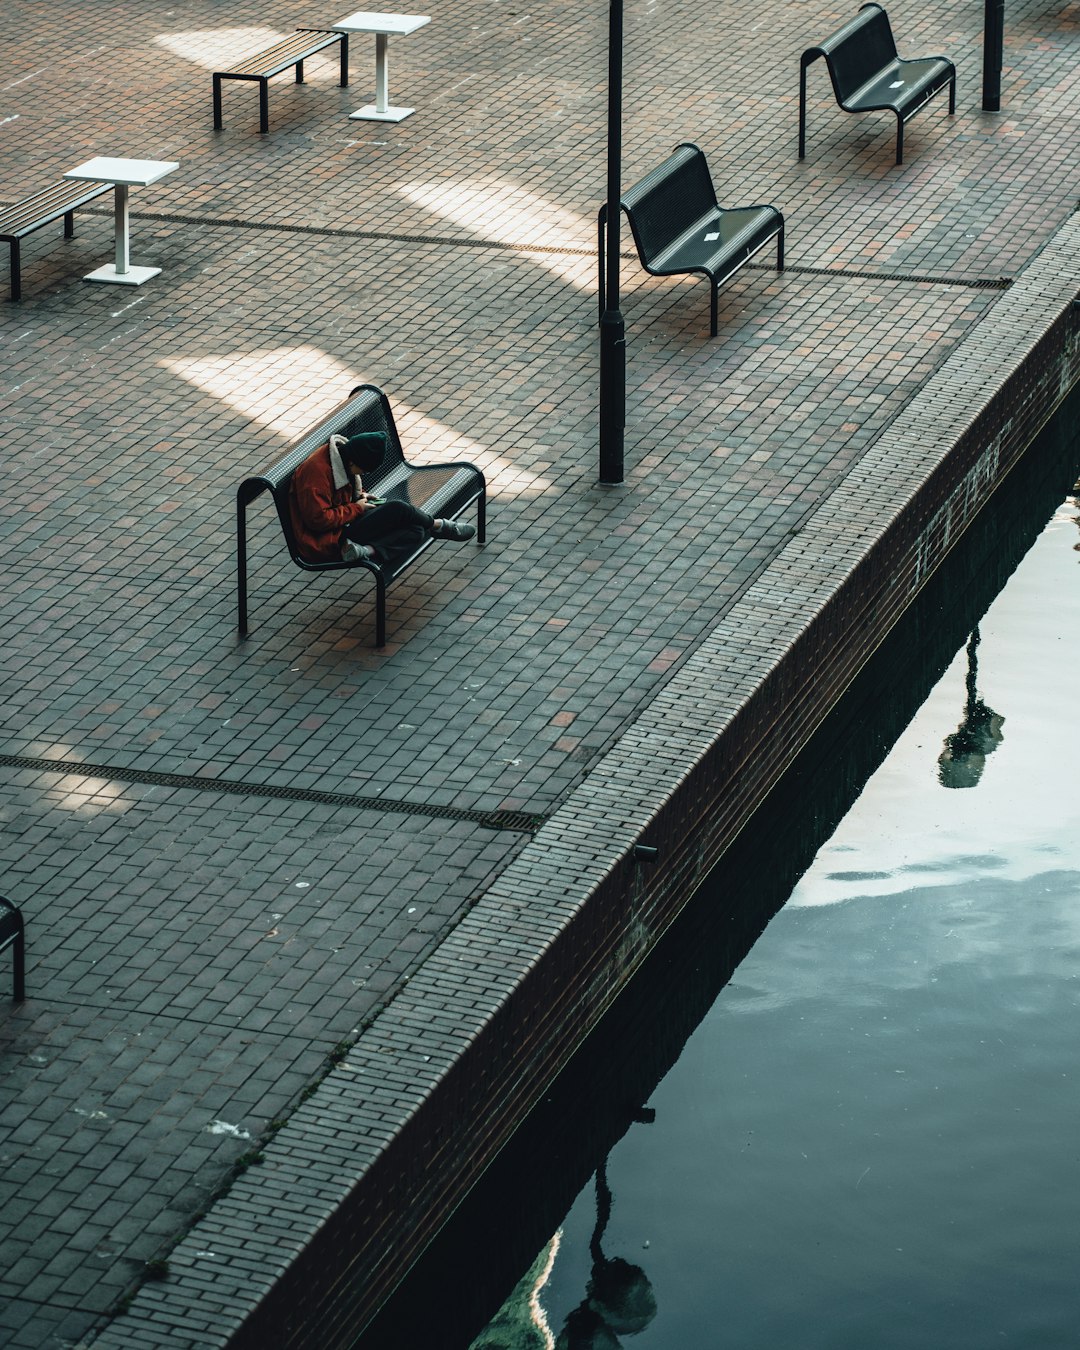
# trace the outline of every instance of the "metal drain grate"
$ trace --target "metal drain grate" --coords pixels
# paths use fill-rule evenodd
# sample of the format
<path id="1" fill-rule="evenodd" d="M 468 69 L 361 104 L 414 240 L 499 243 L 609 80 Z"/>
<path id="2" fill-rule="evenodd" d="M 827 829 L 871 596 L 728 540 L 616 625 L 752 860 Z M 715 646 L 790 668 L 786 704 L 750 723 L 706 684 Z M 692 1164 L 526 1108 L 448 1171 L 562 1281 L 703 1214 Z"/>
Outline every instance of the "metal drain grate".
<path id="1" fill-rule="evenodd" d="M 404 802 L 383 798 L 274 785 L 266 785 L 140 770 L 118 766 L 0 754 L 0 765 L 25 770 L 66 775 L 74 774 L 111 781 L 163 786 L 229 795 L 302 801 L 367 810 L 466 822 L 494 830 L 533 833 L 545 820 L 546 816 L 516 811 L 483 811 L 428 804 Z"/>
<path id="2" fill-rule="evenodd" d="M 793 264 L 785 266 L 785 272 L 828 277 L 865 279 L 933 285 L 954 286 L 976 289 L 1006 290 L 1014 284 L 1014 279 L 1009 277 L 989 278 L 977 278 L 869 270 L 863 269 L 829 268 Z M 757 270 L 776 271 L 765 264 L 751 262 L 750 266 Z"/>

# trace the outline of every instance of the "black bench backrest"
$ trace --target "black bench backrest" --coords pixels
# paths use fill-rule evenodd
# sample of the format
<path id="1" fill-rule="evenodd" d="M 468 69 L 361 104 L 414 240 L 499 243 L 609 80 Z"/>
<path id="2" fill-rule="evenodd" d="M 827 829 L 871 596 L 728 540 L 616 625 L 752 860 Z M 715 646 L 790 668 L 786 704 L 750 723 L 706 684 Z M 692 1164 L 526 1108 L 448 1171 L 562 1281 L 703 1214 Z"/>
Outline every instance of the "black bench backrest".
<path id="1" fill-rule="evenodd" d="M 847 101 L 861 88 L 898 58 L 891 27 L 885 10 L 877 3 L 869 3 L 861 7 L 856 17 L 811 51 L 826 57 L 838 100 Z"/>
<path id="2" fill-rule="evenodd" d="M 262 473 L 246 479 L 239 490 L 240 499 L 247 504 L 264 490 L 271 490 L 285 536 L 294 555 L 298 552 L 288 502 L 292 477 L 297 467 L 315 450 L 327 442 L 331 434 L 340 434 L 347 438 L 362 432 L 383 432 L 387 439 L 387 449 L 378 467 L 364 475 L 365 487 L 375 487 L 404 463 L 403 451 L 389 403 L 384 393 L 375 386 L 363 385 L 353 390 L 349 398 L 295 443 L 283 458 Z"/>
<path id="3" fill-rule="evenodd" d="M 293 445 L 284 457 L 260 475 L 273 490 L 286 485 L 295 470 L 313 451 L 328 440 L 331 434 L 340 434 L 347 438 L 362 432 L 382 432 L 387 436 L 388 449 L 378 468 L 367 475 L 374 483 L 403 460 L 403 451 L 389 403 L 384 393 L 375 386 L 363 385 L 353 390 L 348 400 L 339 406 Z"/>
<path id="4" fill-rule="evenodd" d="M 717 202 L 705 155 L 694 143 L 681 143 L 668 158 L 622 195 L 622 206 L 626 210 L 640 255 L 647 263 L 680 236 L 717 208 Z"/>

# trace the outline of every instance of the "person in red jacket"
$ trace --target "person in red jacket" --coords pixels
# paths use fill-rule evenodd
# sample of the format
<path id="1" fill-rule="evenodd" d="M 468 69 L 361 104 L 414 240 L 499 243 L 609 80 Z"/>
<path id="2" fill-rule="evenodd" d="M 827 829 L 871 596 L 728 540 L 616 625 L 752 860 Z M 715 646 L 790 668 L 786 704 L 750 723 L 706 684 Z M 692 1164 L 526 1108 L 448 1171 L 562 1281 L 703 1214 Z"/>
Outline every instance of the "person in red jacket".
<path id="1" fill-rule="evenodd" d="M 291 520 L 300 553 L 310 561 L 360 560 L 385 563 L 392 554 L 415 548 L 426 537 L 464 542 L 475 534 L 474 526 L 447 519 L 434 518 L 405 501 L 395 499 L 383 502 L 373 498 L 362 487 L 361 474 L 375 470 L 386 451 L 386 436 L 375 431 L 347 438 L 336 434 L 305 459 L 294 472 L 289 499 Z"/>

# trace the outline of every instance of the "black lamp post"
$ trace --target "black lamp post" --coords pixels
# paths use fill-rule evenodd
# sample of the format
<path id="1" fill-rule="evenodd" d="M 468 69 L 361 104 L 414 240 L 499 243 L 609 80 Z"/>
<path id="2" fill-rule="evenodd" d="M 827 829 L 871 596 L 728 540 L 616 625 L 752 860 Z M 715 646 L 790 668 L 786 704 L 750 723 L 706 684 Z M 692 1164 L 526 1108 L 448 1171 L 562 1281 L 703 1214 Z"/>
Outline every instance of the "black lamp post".
<path id="1" fill-rule="evenodd" d="M 623 0 L 610 0 L 609 31 L 608 132 L 605 307 L 600 320 L 600 432 L 599 479 L 602 484 L 620 484 L 624 481 L 623 458 L 625 415 L 625 326 L 619 306 L 620 239 Z"/>
<path id="2" fill-rule="evenodd" d="M 1001 72 L 1003 61 L 1004 14 L 1004 0 L 984 0 L 984 39 L 982 109 L 988 111 L 1000 111 Z"/>

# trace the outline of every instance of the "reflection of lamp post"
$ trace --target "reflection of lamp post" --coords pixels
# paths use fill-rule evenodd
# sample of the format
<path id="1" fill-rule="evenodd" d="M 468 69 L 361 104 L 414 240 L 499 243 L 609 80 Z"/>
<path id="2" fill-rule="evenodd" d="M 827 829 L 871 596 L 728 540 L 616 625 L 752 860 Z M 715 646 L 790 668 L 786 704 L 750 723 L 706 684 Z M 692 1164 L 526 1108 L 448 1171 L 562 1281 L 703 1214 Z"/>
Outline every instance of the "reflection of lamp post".
<path id="1" fill-rule="evenodd" d="M 978 696 L 976 688 L 977 672 L 976 650 L 980 640 L 977 626 L 972 633 L 967 646 L 968 668 L 966 680 L 966 700 L 964 717 L 956 731 L 946 738 L 942 752 L 938 760 L 938 778 L 942 786 L 949 788 L 964 788 L 976 786 L 980 779 L 987 756 L 1001 743 L 1004 718 L 988 707 Z"/>
<path id="2" fill-rule="evenodd" d="M 605 308 L 600 321 L 600 432 L 599 477 L 601 483 L 616 485 L 624 482 L 623 455 L 625 412 L 625 328 L 619 305 L 619 243 L 621 212 L 621 155 L 623 0 L 610 0 L 609 27 L 608 130 Z"/>
<path id="3" fill-rule="evenodd" d="M 657 1310 L 655 1294 L 643 1269 L 619 1257 L 607 1258 L 601 1249 L 601 1240 L 610 1217 L 613 1196 L 606 1179 L 606 1157 L 596 1171 L 596 1198 L 597 1220 L 590 1242 L 592 1266 L 584 1300 L 569 1314 L 555 1344 L 555 1350 L 621 1350 L 619 1336 L 641 1332 L 654 1320 Z M 651 1123 L 655 1116 L 651 1108 L 641 1108 L 632 1118 L 642 1123 Z"/>

